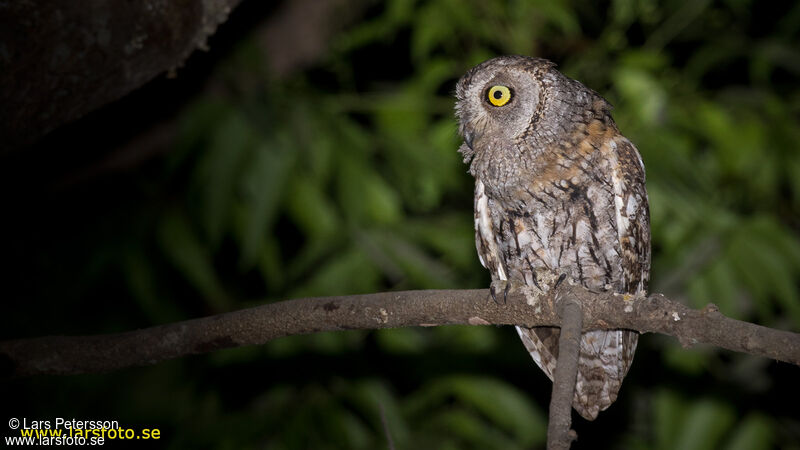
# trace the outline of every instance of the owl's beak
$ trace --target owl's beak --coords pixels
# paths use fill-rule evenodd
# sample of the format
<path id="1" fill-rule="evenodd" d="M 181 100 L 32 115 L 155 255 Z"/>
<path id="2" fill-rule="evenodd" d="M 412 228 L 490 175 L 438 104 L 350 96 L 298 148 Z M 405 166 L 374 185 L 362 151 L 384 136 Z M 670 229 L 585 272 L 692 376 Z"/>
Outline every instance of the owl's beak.
<path id="1" fill-rule="evenodd" d="M 467 146 L 472 150 L 473 148 L 473 143 L 475 135 L 476 134 L 472 131 L 468 130 L 463 133 L 464 140 Z"/>

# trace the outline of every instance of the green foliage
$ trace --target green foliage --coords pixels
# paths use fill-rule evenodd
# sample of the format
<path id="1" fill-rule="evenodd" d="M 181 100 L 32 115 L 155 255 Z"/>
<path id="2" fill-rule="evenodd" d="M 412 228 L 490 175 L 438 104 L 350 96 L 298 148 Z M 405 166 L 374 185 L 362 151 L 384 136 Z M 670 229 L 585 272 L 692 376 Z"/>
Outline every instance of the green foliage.
<path id="1" fill-rule="evenodd" d="M 546 57 L 611 101 L 619 127 L 640 149 L 647 169 L 654 243 L 652 288 L 701 307 L 712 301 L 727 315 L 776 327 L 800 330 L 800 126 L 800 93 L 796 82 L 800 69 L 800 5 L 772 15 L 752 0 L 700 2 L 617 0 L 604 4 L 565 1 L 391 0 L 373 4 L 366 17 L 332 37 L 328 54 L 312 68 L 283 80 L 271 79 L 254 37 L 246 37 L 217 68 L 214 93 L 198 97 L 181 113 L 179 145 L 157 166 L 155 179 L 141 184 L 141 204 L 131 207 L 145 231 L 120 233 L 119 249 L 94 279 L 120 272 L 134 310 L 157 322 L 234 309 L 267 299 L 361 293 L 394 289 L 477 288 L 489 283 L 473 249 L 472 182 L 457 152 L 459 140 L 452 112 L 454 83 L 471 65 L 498 54 L 519 53 Z M 247 395 L 235 401 L 215 392 L 223 382 L 200 380 L 178 393 L 184 409 L 158 416 L 163 425 L 175 428 L 173 446 L 295 448 L 381 448 L 388 432 L 398 448 L 530 448 L 544 445 L 547 399 L 533 396 L 531 385 L 545 383 L 545 377 L 523 379 L 506 375 L 533 372 L 521 345 L 507 345 L 502 330 L 488 327 L 448 327 L 435 330 L 409 329 L 321 334 L 276 340 L 261 351 L 245 349 L 210 357 L 209 372 L 230 371 Z M 638 356 L 626 385 L 645 378 L 666 386 L 639 395 L 644 406 L 626 400 L 626 388 L 611 410 L 629 408 L 637 420 L 606 425 L 581 423 L 579 431 L 602 437 L 593 447 L 728 449 L 763 448 L 791 445 L 798 421 L 767 405 L 738 409 L 735 391 L 751 389 L 747 380 L 770 378 L 766 365 L 749 368 L 748 377 L 732 378 L 737 360 L 712 349 L 685 351 L 672 342 L 643 336 Z M 695 398 L 680 391 L 700 383 L 730 383 L 729 398 L 712 392 Z M 174 377 L 191 383 L 205 371 L 176 370 Z M 152 418 L 168 400 L 140 406 Z M 425 361 L 426 353 L 445 351 L 448 361 Z M 87 236 L 86 253 L 101 255 L 104 251 Z M 305 374 L 297 379 L 278 376 L 289 369 Z M 152 397 L 144 381 L 133 387 Z M 334 365 L 338 357 L 356 368 Z M 389 366 L 374 362 L 376 352 Z"/>
<path id="2" fill-rule="evenodd" d="M 653 413 L 654 433 L 652 440 L 644 441 L 633 440 L 627 444 L 631 448 L 708 450 L 715 449 L 765 449 L 774 448 L 775 443 L 772 421 L 758 413 L 737 411 L 721 402 L 705 398 L 689 401 L 681 395 L 671 391 L 659 390 L 650 399 L 653 404 Z"/>
<path id="3" fill-rule="evenodd" d="M 436 380 L 413 394 L 407 401 L 406 411 L 409 416 L 418 418 L 418 431 L 429 436 L 423 439 L 430 444 L 430 448 L 452 447 L 457 448 L 522 448 L 544 444 L 547 426 L 545 417 L 523 394 L 502 381 L 490 378 L 455 375 Z"/>

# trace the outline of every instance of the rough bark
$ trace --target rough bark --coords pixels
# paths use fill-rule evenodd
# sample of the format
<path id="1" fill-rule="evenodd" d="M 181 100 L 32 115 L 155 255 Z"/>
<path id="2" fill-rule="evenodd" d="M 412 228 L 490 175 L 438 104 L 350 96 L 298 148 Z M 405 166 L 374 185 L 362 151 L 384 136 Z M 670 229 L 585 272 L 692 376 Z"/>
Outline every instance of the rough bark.
<path id="1" fill-rule="evenodd" d="M 240 0 L 151 0 L 129 1 L 114 0 L 54 1 L 31 0 L 27 1 L 0 1 L 0 105 L 0 153 L 28 145 L 57 126 L 78 118 L 95 109 L 124 95 L 160 74 L 179 68 L 194 50 L 205 48 L 206 40 L 227 17 Z"/>
<path id="2" fill-rule="evenodd" d="M 547 450 L 558 450 L 569 449 L 572 441 L 576 439 L 577 435 L 571 428 L 572 405 L 575 391 L 579 359 L 582 323 L 582 308 L 580 303 L 572 298 L 564 298 L 557 303 L 562 322 L 559 340 L 559 352 L 554 376 L 549 415 L 547 438 Z"/>
<path id="3" fill-rule="evenodd" d="M 127 367 L 154 364 L 164 360 L 226 348 L 262 344 L 274 339 L 290 335 L 349 329 L 369 329 L 456 324 L 483 325 L 561 326 L 561 319 L 554 309 L 552 298 L 531 293 L 524 289 L 510 294 L 506 304 L 498 305 L 490 299 L 488 290 L 440 290 L 391 292 L 351 296 L 295 299 L 208 317 L 116 334 L 89 336 L 53 336 L 0 342 L 0 364 L 4 376 L 57 375 L 106 372 Z M 550 294 L 576 299 L 583 307 L 583 330 L 602 329 L 630 329 L 642 332 L 655 332 L 674 336 L 685 346 L 704 343 L 800 365 L 800 334 L 772 329 L 725 317 L 712 304 L 702 310 L 693 310 L 660 294 L 642 297 L 591 292 L 579 286 L 564 283 Z"/>

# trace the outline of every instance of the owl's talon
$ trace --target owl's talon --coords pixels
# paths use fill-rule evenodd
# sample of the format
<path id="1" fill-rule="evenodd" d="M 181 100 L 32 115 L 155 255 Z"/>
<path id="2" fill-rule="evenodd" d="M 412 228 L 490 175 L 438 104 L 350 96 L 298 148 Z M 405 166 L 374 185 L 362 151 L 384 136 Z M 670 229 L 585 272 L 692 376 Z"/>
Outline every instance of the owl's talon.
<path id="1" fill-rule="evenodd" d="M 496 280 L 491 283 L 490 288 L 490 294 L 495 303 L 501 306 L 501 302 L 498 298 L 498 293 L 502 290 L 502 303 L 504 306 L 507 302 L 508 295 L 512 288 L 511 282 L 504 280 Z"/>
<path id="2" fill-rule="evenodd" d="M 553 289 L 555 289 L 563 282 L 567 275 L 563 273 L 562 273 L 554 284 Z"/>
<path id="3" fill-rule="evenodd" d="M 536 273 L 534 273 L 532 279 L 532 281 L 534 285 L 539 291 L 543 291 L 538 281 L 538 276 L 537 278 Z"/>
<path id="4" fill-rule="evenodd" d="M 491 285 L 490 288 L 490 295 L 492 299 L 496 304 L 500 305 L 499 301 L 497 299 L 497 293 L 494 285 Z"/>

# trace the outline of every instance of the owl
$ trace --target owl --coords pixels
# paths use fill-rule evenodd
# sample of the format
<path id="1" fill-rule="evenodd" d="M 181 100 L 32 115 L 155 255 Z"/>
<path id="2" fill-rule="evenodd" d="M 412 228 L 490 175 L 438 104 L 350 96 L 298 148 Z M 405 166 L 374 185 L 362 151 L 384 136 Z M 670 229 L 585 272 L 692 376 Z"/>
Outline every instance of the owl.
<path id="1" fill-rule="evenodd" d="M 474 212 L 477 250 L 482 265 L 490 270 L 494 282 L 540 287 L 543 273 L 565 275 L 591 290 L 635 294 L 647 289 L 650 266 L 650 230 L 644 166 L 636 147 L 620 133 L 611 116 L 611 105 L 596 92 L 556 71 L 554 64 L 543 59 L 520 56 L 505 56 L 489 60 L 469 70 L 456 85 L 456 113 L 463 142 L 459 150 L 475 179 Z M 581 335 L 579 363 L 573 406 L 585 419 L 592 420 L 614 402 L 634 356 L 639 334 L 629 330 L 589 331 Z M 557 360 L 559 329 L 548 327 L 516 327 L 521 340 L 538 366 L 552 380 Z"/>

